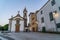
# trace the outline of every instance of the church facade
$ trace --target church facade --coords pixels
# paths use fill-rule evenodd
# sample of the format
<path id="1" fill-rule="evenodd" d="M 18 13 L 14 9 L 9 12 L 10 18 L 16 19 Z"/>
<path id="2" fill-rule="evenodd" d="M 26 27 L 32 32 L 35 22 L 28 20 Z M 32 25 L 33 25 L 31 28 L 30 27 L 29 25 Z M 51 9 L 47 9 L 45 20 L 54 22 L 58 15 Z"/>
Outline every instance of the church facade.
<path id="1" fill-rule="evenodd" d="M 9 20 L 9 26 L 8 30 L 11 32 L 18 32 L 26 30 L 25 29 L 26 26 L 27 28 L 27 12 L 26 7 L 23 12 L 24 14 L 22 18 L 20 15 L 18 10 L 18 14 L 17 15 L 13 17 L 13 15 Z"/>

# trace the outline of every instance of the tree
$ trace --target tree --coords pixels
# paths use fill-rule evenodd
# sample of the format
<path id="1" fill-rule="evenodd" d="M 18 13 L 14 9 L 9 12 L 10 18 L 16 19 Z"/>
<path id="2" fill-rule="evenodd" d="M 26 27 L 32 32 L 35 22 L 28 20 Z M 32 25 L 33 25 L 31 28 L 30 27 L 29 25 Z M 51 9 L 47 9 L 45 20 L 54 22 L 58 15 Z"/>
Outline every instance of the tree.
<path id="1" fill-rule="evenodd" d="M 4 27 L 4 31 L 7 31 L 8 29 L 8 24 L 5 24 Z"/>
<path id="2" fill-rule="evenodd" d="M 0 27 L 0 31 L 2 31 L 3 27 Z"/>

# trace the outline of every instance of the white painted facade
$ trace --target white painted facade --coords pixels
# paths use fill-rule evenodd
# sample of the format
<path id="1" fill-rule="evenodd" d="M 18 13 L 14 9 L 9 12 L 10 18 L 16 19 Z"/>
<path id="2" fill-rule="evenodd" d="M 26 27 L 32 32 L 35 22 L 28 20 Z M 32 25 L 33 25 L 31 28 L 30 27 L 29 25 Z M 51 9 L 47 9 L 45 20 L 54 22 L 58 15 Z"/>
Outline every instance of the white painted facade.
<path id="1" fill-rule="evenodd" d="M 15 17 L 11 17 L 14 19 L 9 19 L 9 26 L 8 30 L 12 32 L 15 32 L 16 30 L 16 19 L 20 19 L 19 22 L 20 20 L 19 24 L 20 24 L 19 30 L 22 31 L 24 31 L 24 19 L 21 17 L 17 16 Z"/>
<path id="2" fill-rule="evenodd" d="M 56 28 L 56 25 L 57 24 L 60 23 L 60 9 L 59 11 L 60 4 L 60 0 L 55 0 L 55 2 L 54 6 L 51 5 L 51 1 L 53 0 L 48 0 L 46 4 L 40 9 L 38 13 L 36 13 L 37 15 L 38 27 L 38 31 L 42 31 L 42 27 L 45 27 L 46 29 L 46 31 L 60 31 L 60 28 Z M 54 11 L 57 11 L 58 17 L 54 17 L 55 20 L 51 21 L 50 20 L 49 14 L 50 12 L 54 13 Z M 41 22 L 41 18 L 43 17 L 44 19 L 44 23 Z M 41 11 L 43 11 L 42 13 L 41 15 Z M 56 22 L 56 24 L 54 23 Z"/>
<path id="3" fill-rule="evenodd" d="M 24 21 L 20 21 L 20 31 L 24 31 Z"/>
<path id="4" fill-rule="evenodd" d="M 16 20 L 12 20 L 11 31 L 15 31 L 16 27 L 15 29 Z"/>

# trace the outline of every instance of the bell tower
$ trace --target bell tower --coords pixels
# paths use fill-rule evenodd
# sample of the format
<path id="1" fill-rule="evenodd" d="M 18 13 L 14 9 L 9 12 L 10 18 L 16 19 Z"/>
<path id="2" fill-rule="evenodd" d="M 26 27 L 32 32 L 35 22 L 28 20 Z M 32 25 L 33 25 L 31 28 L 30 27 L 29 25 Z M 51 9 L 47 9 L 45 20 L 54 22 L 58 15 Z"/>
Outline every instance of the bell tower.
<path id="1" fill-rule="evenodd" d="M 24 21 L 24 31 L 27 26 L 27 13 L 26 6 L 23 11 L 23 15 Z"/>

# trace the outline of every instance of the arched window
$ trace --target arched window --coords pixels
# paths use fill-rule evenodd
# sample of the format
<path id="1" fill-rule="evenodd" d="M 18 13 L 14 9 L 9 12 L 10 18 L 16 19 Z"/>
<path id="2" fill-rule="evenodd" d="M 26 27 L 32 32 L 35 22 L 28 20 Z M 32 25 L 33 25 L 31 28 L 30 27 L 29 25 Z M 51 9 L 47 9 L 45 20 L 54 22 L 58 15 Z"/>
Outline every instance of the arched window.
<path id="1" fill-rule="evenodd" d="M 20 21 L 18 20 L 16 20 L 16 24 L 19 24 Z"/>

